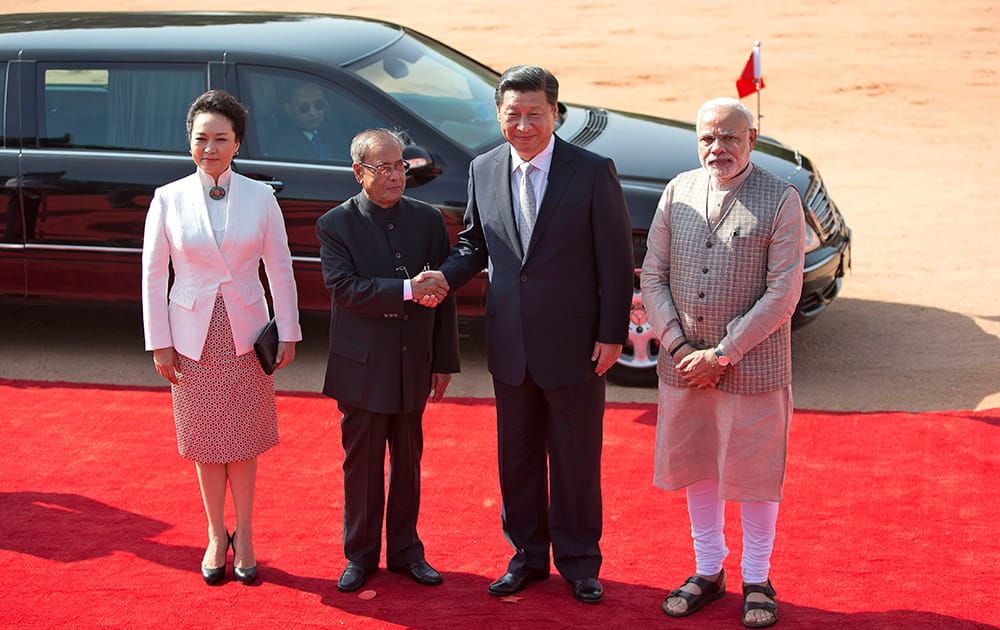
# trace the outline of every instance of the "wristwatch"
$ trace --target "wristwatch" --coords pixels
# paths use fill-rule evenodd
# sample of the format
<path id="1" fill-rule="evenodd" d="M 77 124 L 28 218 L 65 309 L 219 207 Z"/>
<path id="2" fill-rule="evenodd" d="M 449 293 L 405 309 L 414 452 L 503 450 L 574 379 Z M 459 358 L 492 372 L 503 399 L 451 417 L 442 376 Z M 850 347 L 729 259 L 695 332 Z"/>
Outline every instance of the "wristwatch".
<path id="1" fill-rule="evenodd" d="M 716 347 L 714 352 L 715 354 L 717 364 L 723 367 L 730 366 L 731 362 L 728 356 L 724 355 L 719 347 Z"/>

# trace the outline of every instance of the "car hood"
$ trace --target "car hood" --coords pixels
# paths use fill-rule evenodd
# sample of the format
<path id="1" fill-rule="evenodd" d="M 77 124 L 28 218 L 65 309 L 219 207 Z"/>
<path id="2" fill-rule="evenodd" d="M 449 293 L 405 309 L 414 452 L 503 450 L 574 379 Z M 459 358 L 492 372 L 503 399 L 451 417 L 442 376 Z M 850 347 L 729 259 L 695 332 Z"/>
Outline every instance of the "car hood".
<path id="1" fill-rule="evenodd" d="M 646 197 L 654 193 L 658 197 L 666 183 L 678 174 L 699 167 L 696 137 L 693 123 L 593 107 L 567 104 L 565 117 L 557 132 L 561 138 L 596 153 L 613 158 L 629 202 L 634 225 L 648 225 L 656 202 L 635 204 L 636 195 Z M 753 163 L 790 182 L 804 193 L 809 181 L 808 162 L 798 152 L 770 139 L 761 137 L 752 156 Z"/>

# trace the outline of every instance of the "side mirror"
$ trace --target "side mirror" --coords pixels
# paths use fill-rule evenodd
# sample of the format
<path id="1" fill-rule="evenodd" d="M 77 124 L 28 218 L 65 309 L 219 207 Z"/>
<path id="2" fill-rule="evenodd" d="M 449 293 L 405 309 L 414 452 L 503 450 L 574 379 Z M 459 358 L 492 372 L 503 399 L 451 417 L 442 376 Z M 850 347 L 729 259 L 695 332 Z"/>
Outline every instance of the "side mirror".
<path id="1" fill-rule="evenodd" d="M 428 182 L 435 178 L 440 172 L 430 153 L 420 146 L 413 144 L 406 144 L 403 149 L 403 157 L 410 165 L 410 169 L 407 175 L 407 186 L 417 186 Z"/>

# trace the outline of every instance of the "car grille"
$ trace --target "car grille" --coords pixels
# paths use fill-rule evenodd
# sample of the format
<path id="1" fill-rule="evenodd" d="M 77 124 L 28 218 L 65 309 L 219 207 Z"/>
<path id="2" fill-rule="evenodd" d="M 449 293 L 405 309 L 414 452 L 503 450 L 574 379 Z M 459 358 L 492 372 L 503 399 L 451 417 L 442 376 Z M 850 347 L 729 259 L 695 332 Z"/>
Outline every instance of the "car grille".
<path id="1" fill-rule="evenodd" d="M 840 277 L 836 277 L 833 282 L 825 286 L 815 290 L 803 292 L 796 308 L 795 319 L 801 321 L 793 321 L 793 325 L 810 319 L 817 314 L 836 297 L 840 290 L 842 281 Z"/>
<path id="2" fill-rule="evenodd" d="M 817 174 L 811 183 L 803 199 L 806 206 L 815 216 L 822 232 L 820 235 L 822 241 L 826 241 L 841 230 L 841 222 L 838 210 L 828 195 L 825 185 L 822 180 Z"/>
<path id="3" fill-rule="evenodd" d="M 607 126 L 608 122 L 608 112 L 602 109 L 591 108 L 587 110 L 587 121 L 583 128 L 567 141 L 573 144 L 582 147 L 586 146 L 592 142 L 603 133 Z"/>

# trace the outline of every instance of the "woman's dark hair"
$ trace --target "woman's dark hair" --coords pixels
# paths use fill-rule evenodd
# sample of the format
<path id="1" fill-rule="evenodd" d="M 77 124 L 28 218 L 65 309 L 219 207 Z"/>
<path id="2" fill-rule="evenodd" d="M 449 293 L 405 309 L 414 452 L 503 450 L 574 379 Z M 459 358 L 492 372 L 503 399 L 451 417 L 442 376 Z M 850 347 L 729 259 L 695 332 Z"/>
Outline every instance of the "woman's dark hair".
<path id="1" fill-rule="evenodd" d="M 247 110 L 235 97 L 222 90 L 209 90 L 198 97 L 189 108 L 186 121 L 187 136 L 190 140 L 194 118 L 201 113 L 215 113 L 224 116 L 231 122 L 237 142 L 242 142 L 247 126 Z"/>
<path id="2" fill-rule="evenodd" d="M 519 65 L 507 69 L 500 78 L 495 93 L 495 100 L 498 108 L 503 101 L 503 96 L 506 91 L 528 92 L 541 91 L 545 92 L 547 103 L 553 106 L 557 104 L 559 87 L 558 81 L 553 74 L 541 67 L 528 65 Z"/>

